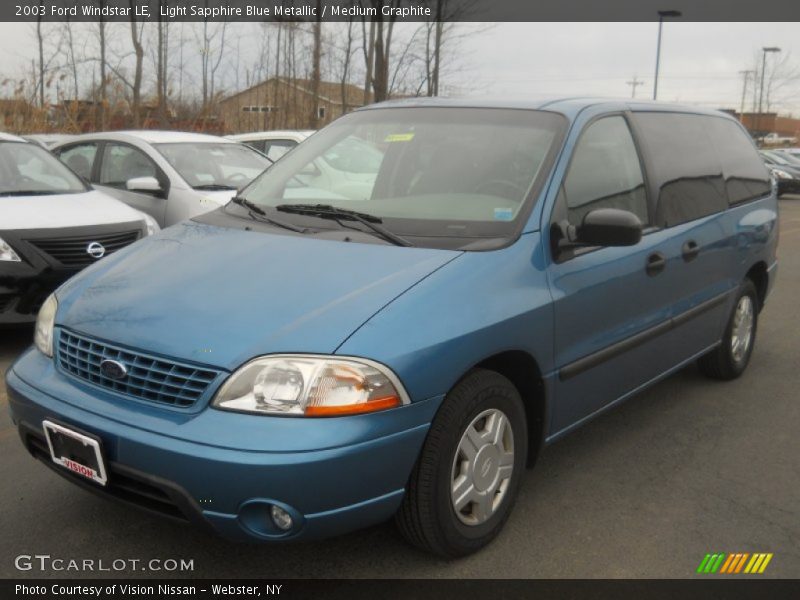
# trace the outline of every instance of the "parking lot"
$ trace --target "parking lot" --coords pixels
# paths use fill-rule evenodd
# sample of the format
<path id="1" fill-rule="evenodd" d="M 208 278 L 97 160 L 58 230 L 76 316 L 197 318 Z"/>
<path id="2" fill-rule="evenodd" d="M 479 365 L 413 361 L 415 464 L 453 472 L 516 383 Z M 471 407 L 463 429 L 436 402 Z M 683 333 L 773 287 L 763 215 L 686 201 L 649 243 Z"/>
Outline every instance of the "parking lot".
<path id="1" fill-rule="evenodd" d="M 757 346 L 747 373 L 736 382 L 720 383 L 704 379 L 694 367 L 687 368 L 547 449 L 535 469 L 526 475 L 518 502 L 506 529 L 488 549 L 460 561 L 446 562 L 407 547 L 391 523 L 323 542 L 279 546 L 234 545 L 188 527 L 172 524 L 83 492 L 35 462 L 22 447 L 8 415 L 5 388 L 0 385 L 0 504 L 3 510 L 1 577 L 81 575 L 73 572 L 18 572 L 13 558 L 21 554 L 45 554 L 66 559 L 101 559 L 108 564 L 115 559 L 194 559 L 194 572 L 173 574 L 200 577 L 368 577 L 595 578 L 618 577 L 679 578 L 691 576 L 707 552 L 769 552 L 775 554 L 763 577 L 797 577 L 800 573 L 800 407 L 797 364 L 800 353 L 800 196 L 782 199 L 778 283 L 760 319 Z M 30 329 L 0 332 L 0 372 L 4 372 L 32 337 Z M 83 573 L 83 575 L 171 575 L 163 572 Z"/>

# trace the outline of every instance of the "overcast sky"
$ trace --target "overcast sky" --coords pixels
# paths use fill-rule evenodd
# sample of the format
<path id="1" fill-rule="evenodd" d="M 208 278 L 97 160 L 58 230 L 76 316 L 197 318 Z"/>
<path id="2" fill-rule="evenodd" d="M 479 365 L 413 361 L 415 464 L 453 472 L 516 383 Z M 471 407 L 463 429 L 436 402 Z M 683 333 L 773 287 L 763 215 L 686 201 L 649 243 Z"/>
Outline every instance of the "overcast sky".
<path id="1" fill-rule="evenodd" d="M 461 32 L 470 32 L 459 41 L 456 68 L 442 83 L 450 94 L 505 96 L 545 95 L 596 95 L 630 97 L 631 87 L 625 84 L 636 76 L 645 83 L 636 89 L 637 97 L 644 98 L 652 95 L 657 29 L 657 23 L 504 23 L 483 25 L 463 24 Z M 739 107 L 742 93 L 741 70 L 751 69 L 761 46 L 779 46 L 784 57 L 788 55 L 796 70 L 800 70 L 800 23 L 698 23 L 666 22 L 664 28 L 659 99 L 699 104 L 708 107 Z M 4 58 L 0 66 L 2 76 L 19 76 L 36 52 L 31 24 L 0 23 L 0 52 Z M 800 83 L 800 78 L 784 88 L 775 102 L 780 111 L 800 115 Z M 746 109 L 750 111 L 753 90 L 750 86 Z"/>

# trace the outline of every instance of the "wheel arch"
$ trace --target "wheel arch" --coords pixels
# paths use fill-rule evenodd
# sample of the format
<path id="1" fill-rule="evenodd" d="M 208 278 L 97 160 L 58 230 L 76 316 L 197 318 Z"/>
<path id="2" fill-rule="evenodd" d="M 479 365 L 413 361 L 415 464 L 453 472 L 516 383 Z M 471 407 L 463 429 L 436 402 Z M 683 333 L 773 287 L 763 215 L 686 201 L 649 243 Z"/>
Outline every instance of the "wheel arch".
<path id="1" fill-rule="evenodd" d="M 542 373 L 536 360 L 531 354 L 523 350 L 508 350 L 489 356 L 473 366 L 468 372 L 474 369 L 484 369 L 494 371 L 509 379 L 518 391 L 522 399 L 526 415 L 526 422 L 528 433 L 528 453 L 526 464 L 529 469 L 533 467 L 543 446 L 546 435 L 545 429 L 547 412 L 547 403 L 546 392 Z"/>
<path id="2" fill-rule="evenodd" d="M 758 296 L 758 307 L 760 311 L 764 304 L 769 286 L 769 276 L 767 266 L 764 261 L 757 261 L 747 272 L 745 277 L 751 280 L 755 286 Z"/>

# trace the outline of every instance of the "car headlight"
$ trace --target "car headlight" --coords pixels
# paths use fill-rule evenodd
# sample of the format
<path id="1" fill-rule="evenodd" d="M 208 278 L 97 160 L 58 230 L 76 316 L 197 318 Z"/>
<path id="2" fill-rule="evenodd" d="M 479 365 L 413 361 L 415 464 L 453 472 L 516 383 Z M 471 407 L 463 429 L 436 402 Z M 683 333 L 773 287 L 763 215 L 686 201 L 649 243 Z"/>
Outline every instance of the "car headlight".
<path id="1" fill-rule="evenodd" d="M 366 359 L 308 355 L 273 355 L 254 359 L 237 370 L 225 383 L 215 397 L 213 404 L 217 408 L 249 413 L 294 416 L 336 416 L 358 414 L 383 410 L 407 404 L 409 399 L 398 378 L 387 367 Z"/>
<path id="2" fill-rule="evenodd" d="M 34 342 L 36 347 L 44 354 L 49 357 L 53 357 L 53 337 L 54 321 L 58 306 L 57 300 L 54 294 L 51 294 L 43 304 L 38 314 L 35 327 Z"/>
<path id="3" fill-rule="evenodd" d="M 142 213 L 143 219 L 145 223 L 146 227 L 146 236 L 151 236 L 160 231 L 160 227 L 155 219 L 146 213 Z"/>
<path id="4" fill-rule="evenodd" d="M 15 252 L 13 248 L 0 237 L 0 261 L 21 262 L 19 255 Z"/>
<path id="5" fill-rule="evenodd" d="M 792 175 L 780 169 L 773 169 L 773 173 L 777 178 L 782 179 L 790 180 L 793 179 Z"/>

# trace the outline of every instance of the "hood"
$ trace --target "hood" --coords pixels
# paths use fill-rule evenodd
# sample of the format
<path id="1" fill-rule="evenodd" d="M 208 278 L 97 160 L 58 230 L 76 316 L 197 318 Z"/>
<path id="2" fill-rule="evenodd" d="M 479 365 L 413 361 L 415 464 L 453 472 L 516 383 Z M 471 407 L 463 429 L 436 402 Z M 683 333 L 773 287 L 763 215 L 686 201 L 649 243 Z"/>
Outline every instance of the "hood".
<path id="1" fill-rule="evenodd" d="M 218 227 L 188 220 L 106 258 L 72 279 L 58 291 L 59 307 L 56 323 L 83 334 L 139 350 L 231 370 L 257 355 L 281 352 L 330 353 L 369 318 L 424 277 L 462 253 L 458 252 L 365 243 L 353 243 Z"/>
<path id="2" fill-rule="evenodd" d="M 237 194 L 237 190 L 232 189 L 230 190 L 209 191 L 205 190 L 193 190 L 197 193 L 210 200 L 216 204 L 221 206 L 226 204 Z"/>
<path id="3" fill-rule="evenodd" d="M 143 220 L 142 214 L 119 201 L 96 190 L 92 190 L 81 193 L 34 196 L 8 196 L 0 197 L 0 224 L 4 230 L 21 229 L 39 229 L 73 227 L 121 223 Z"/>

